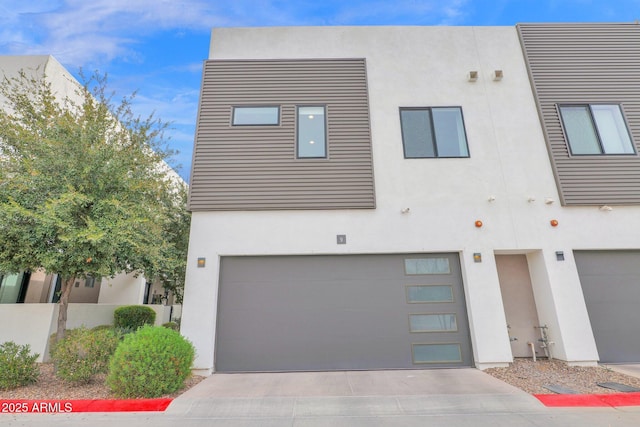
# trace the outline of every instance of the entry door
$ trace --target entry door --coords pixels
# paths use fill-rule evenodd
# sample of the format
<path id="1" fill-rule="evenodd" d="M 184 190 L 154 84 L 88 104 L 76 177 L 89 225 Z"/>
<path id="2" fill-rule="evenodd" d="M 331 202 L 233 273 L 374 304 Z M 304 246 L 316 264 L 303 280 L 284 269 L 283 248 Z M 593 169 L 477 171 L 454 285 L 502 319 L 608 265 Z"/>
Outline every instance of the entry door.
<path id="1" fill-rule="evenodd" d="M 513 357 L 532 357 L 533 354 L 529 343 L 533 343 L 537 355 L 543 355 L 543 351 L 539 346 L 540 330 L 535 328 L 540 325 L 538 317 L 526 255 L 495 255 L 496 262 L 506 319 L 509 329 Z"/>

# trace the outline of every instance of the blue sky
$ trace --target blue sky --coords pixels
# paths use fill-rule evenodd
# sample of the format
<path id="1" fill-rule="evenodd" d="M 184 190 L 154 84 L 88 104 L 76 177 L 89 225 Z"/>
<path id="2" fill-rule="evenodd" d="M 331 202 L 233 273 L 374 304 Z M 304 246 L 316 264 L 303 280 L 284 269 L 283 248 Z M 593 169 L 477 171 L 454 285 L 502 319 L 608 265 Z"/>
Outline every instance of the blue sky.
<path id="1" fill-rule="evenodd" d="M 300 0 L 294 1 L 274 0 L 0 0 L 0 55 L 32 54 L 51 54 L 76 76 L 80 68 L 88 72 L 96 70 L 109 75 L 109 88 L 122 96 L 138 91 L 133 110 L 144 117 L 153 112 L 161 119 L 172 123 L 168 136 L 171 147 L 179 151 L 174 163 L 182 165 L 178 172 L 188 181 L 189 176 L 202 64 L 208 55 L 210 32 L 213 27 L 278 26 L 299 25 L 513 25 L 523 22 L 633 22 L 640 19 L 640 0 L 352 0 Z"/>

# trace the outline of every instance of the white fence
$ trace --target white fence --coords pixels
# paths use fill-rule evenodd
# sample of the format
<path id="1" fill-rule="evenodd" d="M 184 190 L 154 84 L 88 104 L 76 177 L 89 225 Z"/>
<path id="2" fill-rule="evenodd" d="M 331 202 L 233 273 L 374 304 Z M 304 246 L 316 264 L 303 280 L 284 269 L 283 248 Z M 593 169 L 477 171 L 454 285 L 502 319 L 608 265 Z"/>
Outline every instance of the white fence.
<path id="1" fill-rule="evenodd" d="M 55 304 L 0 304 L 0 343 L 12 341 L 20 345 L 29 344 L 32 352 L 39 353 L 38 362 L 49 361 L 48 338 L 56 331 L 59 305 Z M 68 309 L 67 330 L 83 326 L 90 328 L 101 325 L 113 324 L 114 319 L 113 314 L 116 309 L 123 305 L 110 304 L 70 303 Z M 156 312 L 155 325 L 161 325 L 169 321 L 171 317 L 172 306 L 159 305 L 147 305 Z"/>

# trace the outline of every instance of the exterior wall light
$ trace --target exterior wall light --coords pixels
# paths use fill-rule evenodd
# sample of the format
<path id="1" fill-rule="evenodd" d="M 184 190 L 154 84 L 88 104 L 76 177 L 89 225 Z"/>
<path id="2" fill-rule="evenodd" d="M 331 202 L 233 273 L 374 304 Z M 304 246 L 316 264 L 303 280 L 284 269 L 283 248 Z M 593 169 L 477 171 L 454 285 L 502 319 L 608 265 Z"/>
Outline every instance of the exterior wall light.
<path id="1" fill-rule="evenodd" d="M 557 261 L 564 261 L 565 259 L 563 251 L 556 251 L 555 253 Z"/>
<path id="2" fill-rule="evenodd" d="M 477 81 L 478 77 L 478 71 L 470 71 L 467 76 L 469 82 L 473 82 Z"/>
<path id="3" fill-rule="evenodd" d="M 482 261 L 482 257 L 481 253 L 473 253 L 473 259 L 475 263 L 481 263 Z"/>
<path id="4" fill-rule="evenodd" d="M 550 225 L 553 227 L 557 227 L 559 223 L 556 219 L 552 219 L 550 222 Z"/>
<path id="5" fill-rule="evenodd" d="M 495 70 L 493 73 L 493 79 L 494 81 L 498 81 L 502 80 L 503 76 L 503 71 L 501 70 Z"/>
<path id="6" fill-rule="evenodd" d="M 202 258 L 197 258 L 197 267 L 200 268 L 204 268 L 206 264 L 206 258 Z"/>
<path id="7" fill-rule="evenodd" d="M 475 223 L 475 227 L 480 228 L 483 226 L 483 222 L 480 220 L 476 220 Z"/>

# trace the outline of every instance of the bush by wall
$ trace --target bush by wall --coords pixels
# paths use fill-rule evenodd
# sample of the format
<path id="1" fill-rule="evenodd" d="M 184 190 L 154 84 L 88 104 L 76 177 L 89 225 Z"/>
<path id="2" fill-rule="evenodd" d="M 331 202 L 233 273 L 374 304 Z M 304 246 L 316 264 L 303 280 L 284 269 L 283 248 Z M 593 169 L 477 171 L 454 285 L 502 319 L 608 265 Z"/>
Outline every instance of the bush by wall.
<path id="1" fill-rule="evenodd" d="M 117 328 L 135 330 L 147 324 L 152 325 L 154 324 L 156 316 L 156 312 L 150 307 L 142 305 L 133 305 L 129 306 L 124 306 L 117 308 L 114 312 L 114 326 Z"/>
<path id="2" fill-rule="evenodd" d="M 0 390 L 6 390 L 15 388 L 36 382 L 39 375 L 39 367 L 36 361 L 40 354 L 31 354 L 29 345 L 19 345 L 11 341 L 0 344 Z"/>
<path id="3" fill-rule="evenodd" d="M 107 383 L 114 394 L 121 397 L 140 397 L 151 398 L 173 393 L 184 386 L 184 381 L 189 377 L 195 354 L 193 345 L 176 331 L 162 327 L 144 326 L 134 333 L 126 336 L 111 360 Z"/>
<path id="4" fill-rule="evenodd" d="M 175 331 L 179 331 L 180 327 L 178 323 L 176 322 L 170 321 L 172 322 L 167 322 L 161 325 L 163 326 L 163 327 L 171 329 Z"/>
<path id="5" fill-rule="evenodd" d="M 118 334 L 112 329 L 93 329 L 80 328 L 69 331 L 63 340 L 53 346 L 51 353 L 52 359 L 56 367 L 56 375 L 67 381 L 80 384 L 89 382 L 96 374 L 107 373 L 110 359 L 120 342 Z"/>

